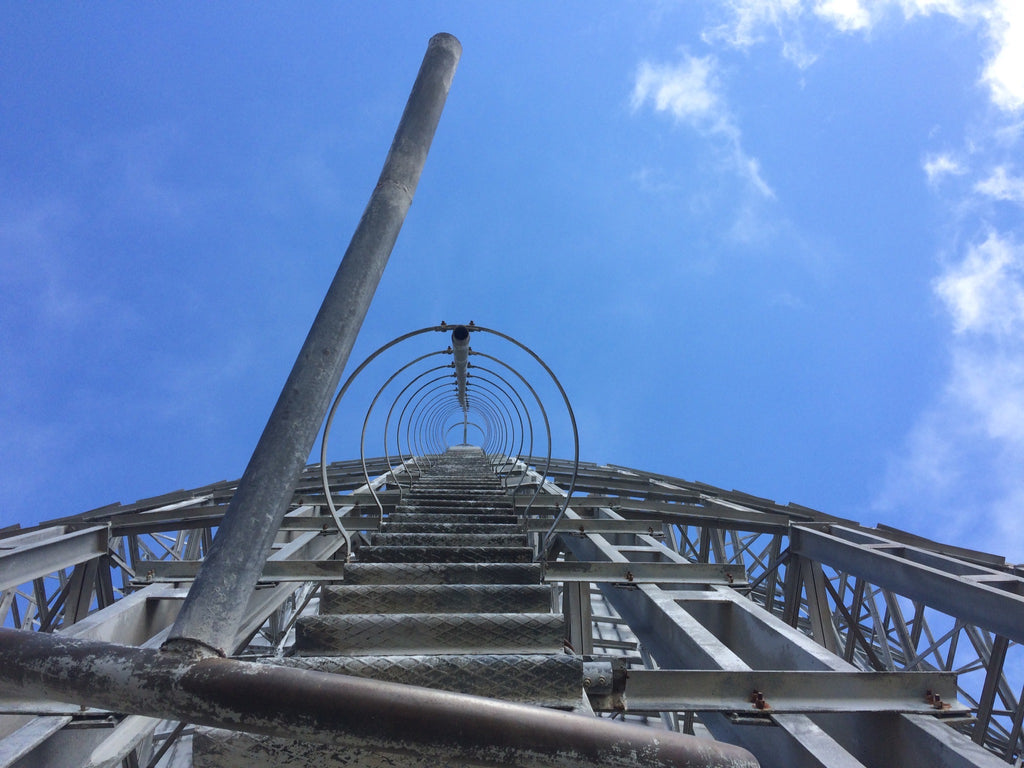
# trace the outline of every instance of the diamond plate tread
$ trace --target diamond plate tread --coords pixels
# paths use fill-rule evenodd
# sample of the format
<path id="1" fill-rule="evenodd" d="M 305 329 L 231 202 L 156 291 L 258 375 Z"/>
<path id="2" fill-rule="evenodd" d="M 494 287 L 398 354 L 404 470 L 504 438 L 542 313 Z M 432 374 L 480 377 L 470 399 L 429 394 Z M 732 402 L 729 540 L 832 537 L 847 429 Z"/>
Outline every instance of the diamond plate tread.
<path id="1" fill-rule="evenodd" d="M 505 505 L 498 505 L 482 503 L 460 503 L 449 500 L 441 501 L 434 503 L 403 501 L 395 506 L 396 512 L 460 514 L 469 514 L 481 516 L 511 515 L 515 514 L 511 504 Z"/>
<path id="2" fill-rule="evenodd" d="M 291 657 L 268 662 L 317 671 L 344 674 L 373 679 L 562 709 L 575 709 L 581 704 L 583 685 L 583 662 L 581 658 L 565 654 L 543 655 L 515 655 L 481 654 L 477 655 L 397 656 L 323 656 Z"/>
<path id="3" fill-rule="evenodd" d="M 453 507 L 449 505 L 432 506 L 413 506 L 405 504 L 400 504 L 396 506 L 394 514 L 402 515 L 407 514 L 416 514 L 426 516 L 458 516 L 477 519 L 488 522 L 504 522 L 503 518 L 515 518 L 516 514 L 511 507 L 494 507 L 470 509 Z"/>
<path id="4" fill-rule="evenodd" d="M 406 546 L 396 547 L 394 546 L 362 546 L 357 553 L 360 561 L 370 563 L 418 562 L 423 563 L 463 563 L 467 562 L 516 563 L 530 562 L 533 557 L 533 550 L 528 547 L 484 547 Z"/>
<path id="5" fill-rule="evenodd" d="M 379 744 L 351 737 L 344 745 L 327 744 L 201 727 L 197 727 L 192 738 L 193 768 L 397 768 L 454 768 L 464 766 L 494 766 L 503 764 L 494 758 L 482 761 L 453 758 L 450 754 L 436 751 L 415 752 L 408 744 L 395 745 L 389 750 L 382 750 Z"/>
<path id="6" fill-rule="evenodd" d="M 487 491 L 495 493 L 503 493 L 505 489 L 500 479 L 495 474 L 483 475 L 466 475 L 460 477 L 440 476 L 427 477 L 423 476 L 415 480 L 412 484 L 413 490 L 428 492 L 442 492 L 452 489 L 465 489 L 482 492 Z"/>
<path id="7" fill-rule="evenodd" d="M 335 614 L 398 613 L 537 613 L 551 610 L 551 589 L 550 585 L 458 584 L 443 585 L 421 584 L 403 585 L 345 585 L 324 587 L 319 606 L 321 615 Z"/>
<path id="8" fill-rule="evenodd" d="M 398 523 L 477 524 L 500 524 L 505 525 L 518 524 L 518 518 L 513 514 L 507 512 L 500 514 L 486 515 L 464 514 L 446 514 L 436 512 L 396 512 L 383 519 L 385 523 L 394 522 Z"/>
<path id="9" fill-rule="evenodd" d="M 478 533 L 487 534 L 514 534 L 522 532 L 521 526 L 514 524 L 497 524 L 473 522 L 458 523 L 418 522 L 390 522 L 386 519 L 383 527 L 385 533 L 433 533 L 456 534 Z"/>
<path id="10" fill-rule="evenodd" d="M 302 617 L 296 623 L 295 652 L 300 655 L 364 655 L 493 653 L 510 654 L 533 653 L 555 653 L 563 650 L 564 624 L 562 615 L 545 613 L 457 613 L 453 614 L 363 614 Z"/>
<path id="11" fill-rule="evenodd" d="M 499 499 L 505 496 L 505 489 L 499 485 L 487 488 L 467 484 L 461 485 L 456 485 L 451 482 L 436 485 L 432 487 L 416 482 L 409 494 L 409 498 L 429 498 L 441 496 L 445 497 L 456 496 L 467 496 L 473 499 L 481 498 L 494 499 Z"/>
<path id="12" fill-rule="evenodd" d="M 480 502 L 461 503 L 453 500 L 439 500 L 433 501 L 421 500 L 411 501 L 403 498 L 396 505 L 396 511 L 423 512 L 430 513 L 440 511 L 447 511 L 451 513 L 459 513 L 458 510 L 463 510 L 462 514 L 515 514 L 511 504 L 499 504 Z"/>
<path id="13" fill-rule="evenodd" d="M 481 507 L 507 508 L 511 507 L 511 497 L 496 497 L 490 494 L 483 496 L 476 496 L 462 492 L 449 492 L 443 495 L 430 496 L 426 495 L 422 496 L 410 493 L 402 497 L 401 502 L 405 504 L 430 506 L 445 505 L 463 506 L 476 508 Z"/>
<path id="14" fill-rule="evenodd" d="M 368 584 L 541 584 L 542 575 L 541 564 L 531 562 L 516 563 L 369 563 L 347 563 L 344 572 L 344 583 L 349 585 Z"/>
<path id="15" fill-rule="evenodd" d="M 375 546 L 420 546 L 471 547 L 527 547 L 527 538 L 525 533 L 502 534 L 433 532 L 425 533 L 372 533 L 371 544 Z"/>

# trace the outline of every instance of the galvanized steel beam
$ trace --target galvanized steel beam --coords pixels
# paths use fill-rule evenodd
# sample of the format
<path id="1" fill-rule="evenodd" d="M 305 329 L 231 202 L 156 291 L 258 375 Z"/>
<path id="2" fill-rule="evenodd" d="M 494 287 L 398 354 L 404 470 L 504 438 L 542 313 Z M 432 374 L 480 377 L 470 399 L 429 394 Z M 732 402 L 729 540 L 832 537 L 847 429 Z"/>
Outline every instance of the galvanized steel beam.
<path id="1" fill-rule="evenodd" d="M 79 530 L 71 530 L 64 526 L 45 528 L 0 540 L 0 591 L 27 583 L 38 578 L 97 558 L 108 553 L 109 525 L 98 525 Z"/>
<path id="2" fill-rule="evenodd" d="M 629 670 L 624 694 L 628 712 L 695 711 L 744 712 L 752 715 L 763 714 L 839 712 L 896 712 L 926 714 L 967 712 L 967 707 L 957 701 L 956 674 L 943 672 L 890 672 L 770 670 Z"/>
<path id="3" fill-rule="evenodd" d="M 834 526 L 827 531 L 796 525 L 791 532 L 791 551 L 807 558 L 828 564 L 832 568 L 859 576 L 874 584 L 915 600 L 922 600 L 935 609 L 1002 635 L 1019 643 L 1024 643 L 1024 578 L 917 548 L 891 542 L 882 537 Z"/>
<path id="4" fill-rule="evenodd" d="M 741 586 L 747 582 L 744 567 L 730 564 L 705 564 L 662 562 L 645 562 L 559 561 L 546 564 L 544 568 L 544 580 L 548 582 L 583 582 L 632 584 L 651 583 L 674 584 L 717 584 Z"/>

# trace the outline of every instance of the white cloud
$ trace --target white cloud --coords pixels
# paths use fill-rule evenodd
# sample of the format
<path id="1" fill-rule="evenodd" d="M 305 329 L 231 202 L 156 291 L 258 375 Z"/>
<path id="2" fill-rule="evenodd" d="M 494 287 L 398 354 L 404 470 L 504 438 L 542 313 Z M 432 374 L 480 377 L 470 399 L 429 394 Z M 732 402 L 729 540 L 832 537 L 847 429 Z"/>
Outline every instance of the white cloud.
<path id="1" fill-rule="evenodd" d="M 668 111 L 678 120 L 697 125 L 711 124 L 721 126 L 728 122 L 721 100 L 716 92 L 717 83 L 713 73 L 714 63 L 710 57 L 703 58 L 688 56 L 678 65 L 655 65 L 643 61 L 638 71 L 632 98 L 633 109 L 639 109 L 649 98 L 657 111 Z"/>
<path id="2" fill-rule="evenodd" d="M 984 242 L 971 248 L 961 263 L 951 268 L 935 282 L 934 289 L 952 315 L 956 334 L 988 334 L 998 339 L 1021 334 L 1024 330 L 1024 250 L 1012 241 L 992 232 Z"/>
<path id="3" fill-rule="evenodd" d="M 702 38 L 707 42 L 721 42 L 733 47 L 746 48 L 763 42 L 772 35 L 782 41 L 783 56 L 805 69 L 818 58 L 803 45 L 802 22 L 808 17 L 815 17 L 843 33 L 869 33 L 876 25 L 898 12 L 906 22 L 924 16 L 943 15 L 967 25 L 983 25 L 990 43 L 981 80 L 990 90 L 992 101 L 1002 110 L 1012 112 L 1024 110 L 1024 2 L 1016 0 L 729 0 L 723 4 L 730 19 L 705 31 Z"/>
<path id="4" fill-rule="evenodd" d="M 949 154 L 939 154 L 928 157 L 923 164 L 923 168 L 930 184 L 935 184 L 943 177 L 947 175 L 962 175 L 967 171 L 956 158 Z"/>
<path id="5" fill-rule="evenodd" d="M 713 57 L 697 57 L 685 55 L 678 64 L 655 64 L 645 61 L 638 68 L 631 100 L 634 112 L 649 103 L 655 111 L 669 114 L 679 122 L 688 125 L 706 136 L 714 136 L 724 140 L 730 152 L 733 170 L 746 180 L 762 197 L 773 198 L 774 193 L 761 174 L 759 162 L 745 153 L 742 147 L 740 130 L 735 124 L 720 92 L 721 87 L 717 74 L 717 63 Z"/>
<path id="6" fill-rule="evenodd" d="M 870 26 L 872 22 L 870 15 L 860 0 L 818 0 L 813 9 L 815 14 L 828 21 L 840 31 L 847 32 L 864 29 Z"/>
<path id="7" fill-rule="evenodd" d="M 903 454 L 892 462 L 879 505 L 882 509 L 918 510 L 917 529 L 939 540 L 965 538 L 974 545 L 1016 558 L 1024 558 L 1024 526 L 1019 525 L 1024 509 L 1024 393 L 1024 248 L 1011 237 L 991 231 L 982 242 L 969 246 L 961 260 L 949 266 L 932 287 L 951 317 L 955 332 L 950 345 L 950 374 L 937 400 L 922 413 L 907 440 Z"/>
<path id="8" fill-rule="evenodd" d="M 912 0 L 898 0 L 898 4 L 905 18 L 909 19 L 919 15 L 926 16 L 935 13 L 948 15 L 960 20 L 969 15 L 970 0 Z"/>
<path id="9" fill-rule="evenodd" d="M 731 12 L 733 18 L 730 22 L 705 31 L 702 36 L 707 41 L 722 41 L 735 47 L 747 47 L 763 41 L 764 29 L 769 28 L 780 32 L 783 25 L 799 17 L 803 11 L 803 0 L 729 0 L 723 3 Z"/>
<path id="10" fill-rule="evenodd" d="M 1012 176 L 1008 174 L 1005 166 L 1000 165 L 995 169 L 990 177 L 976 184 L 974 190 L 982 194 L 1000 200 L 1015 202 L 1024 205 L 1024 178 Z"/>
<path id="11" fill-rule="evenodd" d="M 991 7 L 984 11 L 994 51 L 985 68 L 983 79 L 990 87 L 993 101 L 1003 110 L 1014 111 L 1024 109 L 1024 4 L 1017 0 L 995 0 Z"/>
<path id="12" fill-rule="evenodd" d="M 805 69 L 815 63 L 817 56 L 804 43 L 801 31 L 797 23 L 805 11 L 804 0 L 728 0 L 724 5 L 731 17 L 727 22 L 703 31 L 702 38 L 707 43 L 722 43 L 735 48 L 747 48 L 765 41 L 769 34 L 776 36 L 782 41 L 782 55 L 801 69 Z M 821 0 L 822 4 L 827 4 L 831 0 Z"/>
<path id="13" fill-rule="evenodd" d="M 1018 450 L 1024 450 L 1024 355 L 1021 349 L 1005 348 L 994 353 L 986 349 L 978 349 L 970 344 L 960 344 L 953 355 L 954 374 L 949 387 L 957 402 L 962 403 L 976 418 L 976 423 L 989 439 L 1004 442 Z"/>

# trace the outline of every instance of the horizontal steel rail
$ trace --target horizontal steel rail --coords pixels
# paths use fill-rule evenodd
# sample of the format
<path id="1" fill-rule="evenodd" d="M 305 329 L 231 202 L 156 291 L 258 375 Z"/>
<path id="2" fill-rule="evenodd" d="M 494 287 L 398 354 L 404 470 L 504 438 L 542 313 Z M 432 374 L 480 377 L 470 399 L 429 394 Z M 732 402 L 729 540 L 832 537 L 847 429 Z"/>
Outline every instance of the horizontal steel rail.
<path id="1" fill-rule="evenodd" d="M 641 562 L 563 561 L 547 563 L 544 568 L 544 580 L 550 582 L 577 582 L 610 583 L 721 584 L 740 587 L 746 583 L 746 574 L 742 566 L 727 564 L 698 564 L 667 562 Z"/>
<path id="2" fill-rule="evenodd" d="M 4 590 L 30 581 L 61 569 L 107 554 L 110 529 L 106 524 L 71 532 L 63 528 L 49 528 L 5 539 L 0 542 L 0 590 Z"/>
<path id="3" fill-rule="evenodd" d="M 1019 643 L 1024 643 L 1024 578 L 998 570 L 963 562 L 948 556 L 889 541 L 882 537 L 834 526 L 826 531 L 796 525 L 791 533 L 791 550 L 797 554 L 869 580 L 873 583 L 914 599 L 926 601 L 932 607 L 976 625 L 993 631 Z"/>
<path id="4" fill-rule="evenodd" d="M 862 672 L 779 670 L 629 670 L 625 689 L 627 712 L 691 711 L 742 712 L 757 714 L 852 712 L 892 712 L 926 714 L 967 712 L 968 708 L 956 700 L 956 674 L 943 672 Z"/>

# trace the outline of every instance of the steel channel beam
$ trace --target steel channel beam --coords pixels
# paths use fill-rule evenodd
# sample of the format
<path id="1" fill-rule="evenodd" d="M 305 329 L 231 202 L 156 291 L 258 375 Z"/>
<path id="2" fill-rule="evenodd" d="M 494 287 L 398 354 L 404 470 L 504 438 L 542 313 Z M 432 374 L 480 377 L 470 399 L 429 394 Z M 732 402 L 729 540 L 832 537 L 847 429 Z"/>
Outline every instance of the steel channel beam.
<path id="1" fill-rule="evenodd" d="M 617 520 L 584 518 L 586 519 L 564 519 L 558 522 L 554 529 L 556 533 L 563 533 L 583 535 L 590 534 L 625 533 L 640 534 L 660 536 L 662 524 L 658 521 L 646 520 Z M 527 532 L 545 532 L 551 528 L 551 521 L 549 517 L 545 519 L 530 518 L 526 522 Z M 578 508 L 569 507 L 578 513 Z"/>
<path id="2" fill-rule="evenodd" d="M 100 525 L 77 531 L 68 531 L 63 527 L 42 530 L 23 535 L 0 540 L 0 591 L 20 585 L 62 569 L 80 564 L 106 554 L 108 550 L 110 526 Z"/>
<path id="3" fill-rule="evenodd" d="M 248 599 L 261 574 L 262 568 L 302 472 L 411 202 L 460 57 L 461 45 L 452 35 L 440 34 L 432 37 L 375 189 L 231 501 L 212 548 L 173 627 L 168 645 L 191 652 L 199 647 L 220 655 L 227 654 Z"/>
<path id="4" fill-rule="evenodd" d="M 339 581 L 343 579 L 345 560 L 299 560 L 281 561 L 267 560 L 264 566 L 258 582 L 301 581 Z M 201 560 L 146 560 L 138 562 L 136 580 L 142 582 L 177 582 L 195 579 L 202 564 Z"/>
<path id="5" fill-rule="evenodd" d="M 672 584 L 716 584 L 740 586 L 746 583 L 746 574 L 742 565 L 726 564 L 705 564 L 665 562 L 641 562 L 565 561 L 549 563 L 545 566 L 544 580 L 548 582 L 579 582 L 632 584 L 649 583 Z"/>
<path id="6" fill-rule="evenodd" d="M 842 535 L 795 525 L 791 533 L 791 549 L 794 553 L 863 578 L 870 583 L 912 599 L 922 601 L 932 608 L 997 633 L 1019 643 L 1024 643 L 1024 579 L 938 554 L 899 544 L 852 530 L 835 527 L 831 530 Z"/>
<path id="7" fill-rule="evenodd" d="M 724 670 L 629 670 L 625 691 L 627 712 L 693 711 L 747 712 L 755 714 L 842 712 L 894 712 L 936 714 L 936 706 L 925 700 L 928 693 L 939 695 L 949 707 L 938 712 L 967 712 L 967 707 L 957 702 L 956 674 L 944 672 L 883 672 Z M 758 707 L 752 700 L 754 690 L 763 695 L 764 707 Z"/>
<path id="8" fill-rule="evenodd" d="M 219 526 L 227 507 L 219 507 L 197 507 L 188 510 L 187 514 L 180 511 L 138 514 L 129 520 L 114 519 L 111 523 L 110 535 L 115 536 L 172 531 L 194 528 L 207 528 Z M 334 526 L 334 520 L 327 516 L 316 515 L 286 516 L 280 524 L 280 530 L 314 530 L 326 523 L 330 526 Z M 341 520 L 347 530 L 368 530 L 379 524 L 379 517 L 368 517 L 348 516 Z M 351 496 L 336 496 L 336 502 L 340 509 L 346 503 L 351 504 Z M 370 502 L 363 505 L 363 509 L 371 509 L 376 514 L 376 506 Z M 348 510 L 356 510 L 359 506 L 349 506 Z"/>
<path id="9" fill-rule="evenodd" d="M 586 519 L 589 510 L 601 508 L 612 510 L 630 519 L 640 516 L 644 518 L 681 525 L 692 525 L 704 527 L 727 528 L 743 531 L 770 533 L 788 533 L 791 521 L 789 517 L 775 513 L 762 512 L 754 509 L 738 510 L 733 506 L 716 505 L 704 506 L 688 503 L 626 499 L 615 496 L 590 496 L 572 501 L 570 507 Z M 561 500 L 540 497 L 534 507 L 559 506 Z M 524 502 L 518 502 L 518 506 L 525 506 Z"/>

